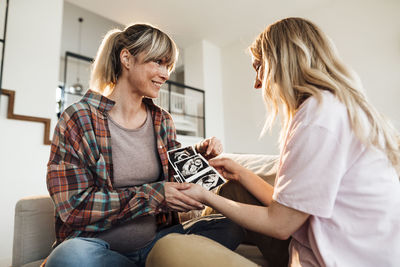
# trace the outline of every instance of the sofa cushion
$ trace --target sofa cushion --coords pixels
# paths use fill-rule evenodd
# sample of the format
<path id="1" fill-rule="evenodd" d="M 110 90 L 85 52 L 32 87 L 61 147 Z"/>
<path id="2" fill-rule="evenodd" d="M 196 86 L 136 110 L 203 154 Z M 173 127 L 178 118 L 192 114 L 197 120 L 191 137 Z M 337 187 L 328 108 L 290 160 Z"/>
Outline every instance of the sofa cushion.
<path id="1" fill-rule="evenodd" d="M 25 264 L 20 267 L 40 267 L 43 262 L 45 259 L 41 259 L 41 260 L 36 261 Z"/>
<path id="2" fill-rule="evenodd" d="M 12 266 L 22 266 L 29 263 L 40 260 L 47 257 L 51 250 L 51 247 L 55 239 L 54 222 L 54 208 L 53 203 L 49 196 L 36 196 L 32 197 L 27 197 L 19 200 L 16 205 L 15 213 L 13 251 Z"/>

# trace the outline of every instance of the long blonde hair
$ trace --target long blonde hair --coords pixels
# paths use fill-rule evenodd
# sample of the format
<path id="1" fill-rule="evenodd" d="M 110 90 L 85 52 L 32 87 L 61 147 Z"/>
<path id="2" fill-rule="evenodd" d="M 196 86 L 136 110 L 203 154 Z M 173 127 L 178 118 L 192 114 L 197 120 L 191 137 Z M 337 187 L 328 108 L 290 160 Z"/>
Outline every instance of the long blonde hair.
<path id="1" fill-rule="evenodd" d="M 142 52 L 146 53 L 144 62 L 156 60 L 165 60 L 168 67 L 169 72 L 173 71 L 178 55 L 178 50 L 176 45 L 172 39 L 165 33 L 158 29 L 148 24 L 134 24 L 127 27 L 122 31 L 118 29 L 110 30 L 105 36 L 97 52 L 96 58 L 92 65 L 92 69 L 90 81 L 90 88 L 103 94 L 111 92 L 115 85 L 121 72 L 120 52 L 125 48 L 134 56 Z"/>
<path id="2" fill-rule="evenodd" d="M 259 62 L 263 72 L 262 83 L 264 100 L 270 113 L 267 117 L 262 134 L 272 127 L 277 115 L 281 114 L 283 119 L 280 140 L 281 145 L 292 119 L 302 102 L 309 97 L 313 96 L 320 100 L 322 91 L 326 90 L 333 94 L 346 106 L 351 125 L 357 137 L 367 146 L 374 146 L 384 151 L 395 168 L 399 173 L 400 157 L 400 137 L 396 130 L 367 100 L 362 91 L 362 87 L 357 76 L 348 69 L 341 61 L 332 42 L 328 38 L 316 25 L 302 18 L 286 18 L 270 25 L 260 34 L 249 48 L 255 60 Z M 359 110 L 364 112 L 369 122 L 369 126 L 364 125 Z"/>

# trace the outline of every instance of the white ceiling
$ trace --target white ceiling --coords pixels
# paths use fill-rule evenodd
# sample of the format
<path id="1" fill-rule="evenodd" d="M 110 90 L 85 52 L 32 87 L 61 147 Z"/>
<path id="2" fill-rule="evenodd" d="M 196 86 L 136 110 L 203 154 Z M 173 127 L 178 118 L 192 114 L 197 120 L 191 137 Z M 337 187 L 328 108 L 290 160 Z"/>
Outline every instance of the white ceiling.
<path id="1" fill-rule="evenodd" d="M 202 39 L 207 40 L 219 46 L 223 46 L 243 38 L 253 37 L 257 34 L 267 25 L 275 20 L 289 16 L 301 16 L 311 9 L 325 7 L 344 0 L 226 0 L 112 0 L 65 0 L 71 3 L 122 24 L 126 25 L 137 22 L 147 22 L 159 27 L 164 31 L 170 34 L 180 47 L 184 48 Z"/>

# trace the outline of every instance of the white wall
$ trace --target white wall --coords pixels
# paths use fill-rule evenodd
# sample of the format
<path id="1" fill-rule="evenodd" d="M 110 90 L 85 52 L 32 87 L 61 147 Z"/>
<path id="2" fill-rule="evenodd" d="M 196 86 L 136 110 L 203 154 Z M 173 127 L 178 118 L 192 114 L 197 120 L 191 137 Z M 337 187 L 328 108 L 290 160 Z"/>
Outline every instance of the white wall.
<path id="1" fill-rule="evenodd" d="M 184 78 L 186 85 L 198 88 L 204 88 L 204 71 L 203 67 L 204 63 L 203 52 L 203 42 L 201 41 L 194 44 L 184 49 Z"/>
<path id="2" fill-rule="evenodd" d="M 400 110 L 399 106 L 400 90 L 400 1 L 394 1 L 390 0 L 378 1 L 366 0 L 368 1 L 349 1 L 346 6 L 338 7 L 333 6 L 335 12 L 329 11 L 329 6 L 319 12 L 314 12 L 310 13 L 310 18 L 317 22 L 329 35 L 334 41 L 343 60 L 358 73 L 362 81 L 367 95 L 371 102 L 384 114 L 392 120 L 398 129 L 400 129 Z"/>
<path id="3" fill-rule="evenodd" d="M 77 41 L 78 35 L 78 18 L 83 16 L 84 20 L 82 27 L 82 49 L 80 53 L 89 57 L 94 57 L 104 34 L 111 28 L 123 26 L 86 10 L 77 7 L 61 0 L 42 0 L 32 1 L 15 0 L 10 1 L 8 21 L 6 50 L 4 66 L 3 88 L 16 90 L 15 113 L 19 114 L 52 118 L 51 134 L 56 123 L 55 110 L 55 90 L 63 76 L 63 63 L 60 64 L 60 55 L 64 56 L 66 50 L 79 54 Z M 6 216 L 0 224 L 1 239 L 0 248 L 0 266 L 9 266 L 11 262 L 14 212 L 15 202 L 22 197 L 31 195 L 48 194 L 46 186 L 46 165 L 48 160 L 50 146 L 43 144 L 43 124 L 5 119 L 8 98 L 1 96 L 0 123 L 0 145 L 1 149 L 0 158 L 0 177 L 7 182 L 7 186 L 1 187 L 0 191 L 1 197 L 0 207 Z M 46 10 L 46 16 L 42 13 Z"/>
<path id="4" fill-rule="evenodd" d="M 225 140 L 225 134 L 223 122 L 224 120 L 224 116 L 222 88 L 222 77 L 221 54 L 220 48 L 205 40 L 202 40 L 184 49 L 184 69 L 185 67 L 184 76 L 185 84 L 191 86 L 205 90 L 205 107 L 206 129 L 206 137 L 215 136 L 220 139 L 224 146 Z"/>
<path id="5" fill-rule="evenodd" d="M 16 91 L 15 113 L 27 115 L 54 118 L 55 114 L 55 89 L 57 85 L 60 47 L 63 0 L 38 0 L 34 1 L 18 0 L 11 0 L 9 6 L 8 23 L 3 78 L 3 88 L 10 89 Z M 24 196 L 42 194 L 46 194 L 46 165 L 49 155 L 49 146 L 43 145 L 43 124 L 10 120 L 5 118 L 8 98 L 2 95 L 0 114 L 0 177 L 4 184 L 0 188 L 0 209 L 2 213 L 2 219 L 0 223 L 0 266 L 9 266 L 11 262 L 13 231 L 14 209 L 17 200 Z M 43 10 L 47 10 L 46 15 L 43 14 Z"/>
<path id="6" fill-rule="evenodd" d="M 253 88 L 255 74 L 251 64 L 251 57 L 245 52 L 249 42 L 240 41 L 222 49 L 223 88 L 224 102 L 224 119 L 226 147 L 225 150 L 230 153 L 246 153 L 275 154 L 279 152 L 275 141 L 277 137 L 276 130 L 272 136 L 267 134 L 260 139 L 259 136 L 264 124 L 265 114 L 265 109 L 262 98 L 262 92 Z"/>
<path id="7" fill-rule="evenodd" d="M 81 26 L 82 26 L 81 49 L 80 54 L 94 58 L 98 48 L 105 34 L 110 30 L 114 28 L 123 29 L 125 26 L 89 11 L 81 8 L 68 2 L 64 2 L 64 7 L 62 32 L 61 55 L 63 56 L 66 50 L 79 54 L 78 47 L 79 25 L 78 18 L 81 17 L 84 19 Z"/>
<path id="8" fill-rule="evenodd" d="M 205 100 L 206 104 L 205 108 L 206 126 L 206 137 L 215 136 L 220 138 L 224 146 L 225 143 L 224 116 L 222 84 L 222 77 L 221 54 L 221 49 L 210 42 L 203 40 L 203 66 L 204 80 Z"/>
<path id="9" fill-rule="evenodd" d="M 117 28 L 122 30 L 125 26 L 98 15 L 67 2 L 64 2 L 64 8 L 62 24 L 62 38 L 60 55 L 62 59 L 64 58 L 66 50 L 67 51 L 83 55 L 87 57 L 94 58 L 96 55 L 97 50 L 105 34 L 112 29 Z M 85 63 L 80 61 L 79 69 L 77 69 L 76 61 L 69 59 L 68 63 L 67 84 L 70 85 L 76 82 L 76 75 L 79 74 L 80 82 L 85 87 L 85 91 L 89 87 L 90 69 L 90 63 Z M 64 82 L 64 60 L 60 60 L 60 81 Z M 81 42 L 79 48 L 79 25 L 78 18 L 82 17 L 83 21 L 81 24 Z"/>
<path id="10" fill-rule="evenodd" d="M 331 1 L 322 8 L 317 8 L 294 14 L 287 14 L 287 16 L 298 16 L 307 18 L 318 24 L 334 41 L 343 60 L 358 73 L 364 85 L 366 93 L 371 102 L 384 114 L 392 120 L 397 128 L 400 129 L 400 110 L 399 106 L 400 94 L 400 1 L 374 1 L 370 0 L 362 1 L 355 0 L 344 3 L 338 3 Z M 271 136 L 267 135 L 261 140 L 257 138 L 262 128 L 265 111 L 262 100 L 261 92 L 253 89 L 255 74 L 251 67 L 251 57 L 245 51 L 255 36 L 243 36 L 243 38 L 222 48 L 223 82 L 226 148 L 227 152 L 250 153 L 264 153 L 269 154 L 278 153 L 277 143 L 278 133 L 278 126 Z M 266 25 L 275 21 L 265 21 Z"/>

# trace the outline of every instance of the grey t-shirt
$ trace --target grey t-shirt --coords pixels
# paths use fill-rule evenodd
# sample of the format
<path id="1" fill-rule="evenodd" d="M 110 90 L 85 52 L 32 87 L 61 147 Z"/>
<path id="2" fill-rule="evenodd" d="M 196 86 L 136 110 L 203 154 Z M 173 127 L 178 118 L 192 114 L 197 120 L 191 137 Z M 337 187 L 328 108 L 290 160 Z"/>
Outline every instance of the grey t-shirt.
<path id="1" fill-rule="evenodd" d="M 139 129 L 127 129 L 119 125 L 109 117 L 108 118 L 111 137 L 112 152 L 114 176 L 113 184 L 114 188 L 122 188 L 136 186 L 157 181 L 160 176 L 162 171 L 156 143 L 156 139 L 152 117 L 150 111 L 147 109 L 147 117 L 145 122 Z M 143 247 L 154 239 L 156 232 L 156 224 L 155 217 L 150 215 L 139 217 L 133 220 L 114 227 L 97 235 L 97 237 L 102 239 L 108 242 L 113 250 L 124 253 L 131 252 Z"/>

